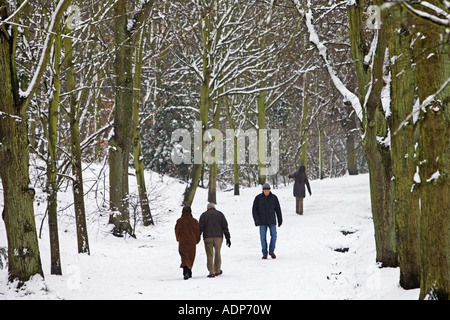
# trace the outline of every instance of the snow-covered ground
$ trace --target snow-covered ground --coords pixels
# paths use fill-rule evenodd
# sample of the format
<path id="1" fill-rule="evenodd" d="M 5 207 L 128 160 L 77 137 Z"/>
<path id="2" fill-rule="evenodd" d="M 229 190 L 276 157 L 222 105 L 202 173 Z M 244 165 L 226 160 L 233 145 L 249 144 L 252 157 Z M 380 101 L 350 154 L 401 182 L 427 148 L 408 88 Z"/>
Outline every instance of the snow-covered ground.
<path id="1" fill-rule="evenodd" d="M 99 208 L 105 189 L 96 187 L 86 198 L 88 213 L 89 235 L 91 255 L 78 254 L 72 205 L 60 212 L 59 230 L 63 276 L 50 275 L 50 258 L 47 219 L 43 225 L 42 235 L 39 241 L 45 280 L 35 279 L 19 290 L 7 283 L 7 269 L 0 270 L 0 299 L 111 299 L 218 300 L 339 299 L 418 299 L 419 290 L 404 290 L 398 286 L 399 268 L 386 268 L 380 269 L 375 262 L 375 248 L 373 226 L 370 209 L 368 174 L 311 182 L 312 197 L 307 196 L 304 202 L 304 216 L 295 214 L 295 199 L 292 195 L 292 184 L 271 190 L 279 197 L 283 213 L 284 224 L 278 229 L 278 239 L 276 249 L 277 259 L 262 260 L 258 228 L 254 226 L 251 209 L 254 197 L 261 191 L 260 187 L 241 189 L 241 196 L 234 196 L 232 191 L 219 191 L 217 209 L 223 212 L 228 220 L 232 243 L 231 248 L 222 246 L 222 262 L 223 276 L 207 279 L 206 257 L 202 240 L 198 245 L 192 280 L 183 281 L 177 242 L 174 235 L 175 222 L 181 215 L 181 200 L 185 185 L 167 177 L 161 178 L 155 174 L 149 175 L 148 179 L 153 194 L 157 194 L 152 207 L 157 224 L 150 227 L 137 226 L 136 238 L 117 238 L 111 235 L 107 211 L 100 216 Z M 206 210 L 206 190 L 198 189 L 193 206 L 193 215 L 198 219 L 201 213 Z M 60 209 L 71 203 L 71 187 L 59 193 Z M 36 208 L 36 222 L 39 230 L 47 203 L 41 202 Z M 6 247 L 6 237 L 4 223 L 0 223 L 0 247 Z M 95 180 L 86 173 L 87 184 L 91 184 Z M 0 212 L 4 203 L 0 193 Z M 45 199 L 45 195 L 38 193 L 38 199 Z"/>

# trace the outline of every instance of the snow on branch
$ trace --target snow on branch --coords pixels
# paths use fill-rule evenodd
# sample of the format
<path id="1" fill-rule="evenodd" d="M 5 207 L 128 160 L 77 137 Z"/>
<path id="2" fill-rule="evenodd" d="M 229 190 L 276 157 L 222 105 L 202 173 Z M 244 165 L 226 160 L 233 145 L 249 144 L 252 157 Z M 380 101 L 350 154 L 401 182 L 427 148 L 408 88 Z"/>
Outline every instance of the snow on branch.
<path id="1" fill-rule="evenodd" d="M 150 11 L 152 10 L 154 2 L 154 0 L 140 0 L 136 8 L 134 16 L 130 19 L 128 21 L 128 25 L 127 27 L 130 32 L 136 31 L 138 29 L 142 26 L 145 20 L 150 15 Z"/>
<path id="2" fill-rule="evenodd" d="M 28 2 L 28 0 L 25 0 L 16 11 L 5 20 L 4 21 L 0 21 L 0 27 L 1 27 L 16 16 Z"/>
<path id="3" fill-rule="evenodd" d="M 296 7 L 300 15 L 306 17 L 306 24 L 309 34 L 309 38 L 310 42 L 314 44 L 318 51 L 320 56 L 324 62 L 328 72 L 334 85 L 343 97 L 344 101 L 348 101 L 350 102 L 360 121 L 362 122 L 362 106 L 360 101 L 358 97 L 346 87 L 338 76 L 333 68 L 331 61 L 329 60 L 326 46 L 320 41 L 319 36 L 316 31 L 313 22 L 313 17 L 312 13 L 310 0 L 308 0 L 308 6 L 307 11 L 303 10 L 298 0 L 292 0 Z"/>
<path id="4" fill-rule="evenodd" d="M 13 115 L 0 111 L 0 118 L 9 118 L 13 119 L 18 122 L 20 122 L 24 121 L 24 119 L 18 116 Z"/>
<path id="5" fill-rule="evenodd" d="M 46 38 L 44 44 L 39 62 L 33 77 L 26 90 L 25 91 L 19 90 L 20 97 L 23 98 L 20 110 L 22 112 L 24 112 L 32 98 L 38 87 L 41 79 L 45 71 L 46 67 L 53 43 L 53 41 L 57 27 L 60 25 L 60 21 L 65 11 L 71 3 L 71 0 L 60 0 L 52 16 L 52 18 Z"/>
<path id="6" fill-rule="evenodd" d="M 395 132 L 393 133 L 395 134 L 404 126 L 408 124 L 409 119 L 412 117 L 415 124 L 418 121 L 419 117 L 420 111 L 426 112 L 426 108 L 433 102 L 436 101 L 436 97 L 446 88 L 446 86 L 450 84 L 450 76 L 439 89 L 434 93 L 425 98 L 421 104 L 418 98 L 417 99 L 413 107 L 413 110 L 399 126 Z"/>
<path id="7" fill-rule="evenodd" d="M 434 15 L 424 11 L 416 9 L 405 1 L 401 1 L 405 6 L 409 10 L 413 13 L 423 18 L 444 26 L 450 26 L 450 13 L 449 13 L 442 9 L 426 1 L 421 1 L 420 4 L 424 7 L 433 11 L 437 14 L 435 15 Z M 438 17 L 438 16 L 442 16 L 443 18 Z"/>

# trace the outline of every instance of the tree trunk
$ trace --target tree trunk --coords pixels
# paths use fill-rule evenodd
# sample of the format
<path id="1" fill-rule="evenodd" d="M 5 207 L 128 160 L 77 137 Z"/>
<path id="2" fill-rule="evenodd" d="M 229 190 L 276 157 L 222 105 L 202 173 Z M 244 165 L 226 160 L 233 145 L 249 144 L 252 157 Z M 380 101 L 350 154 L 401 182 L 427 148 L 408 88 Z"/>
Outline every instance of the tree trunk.
<path id="1" fill-rule="evenodd" d="M 131 59 L 133 55 L 131 36 L 127 26 L 128 22 L 127 15 L 127 0 L 119 0 L 114 8 L 115 20 L 114 34 L 116 55 L 114 63 L 115 83 L 114 133 L 110 141 L 109 157 L 110 173 L 110 204 L 112 213 L 110 216 L 110 223 L 114 224 L 113 234 L 117 236 L 123 236 L 124 232 L 134 236 L 130 221 L 130 217 L 128 204 L 129 186 L 128 176 L 129 160 L 129 155 L 131 150 L 133 126 L 132 117 L 133 86 L 132 63 Z"/>
<path id="2" fill-rule="evenodd" d="M 308 122 L 307 122 L 309 111 L 310 104 L 309 101 L 310 100 L 309 95 L 309 75 L 305 73 L 303 88 L 303 97 L 301 119 L 301 126 L 300 133 L 301 131 L 300 148 L 300 162 L 307 170 L 307 144 L 308 132 L 309 128 L 307 126 Z"/>
<path id="3" fill-rule="evenodd" d="M 82 165 L 82 157 L 80 141 L 79 122 L 79 111 L 75 91 L 76 87 L 75 82 L 75 74 L 72 51 L 73 53 L 73 45 L 72 38 L 66 36 L 64 40 L 66 73 L 67 89 L 69 96 L 70 111 L 69 115 L 70 131 L 70 148 L 72 169 L 74 178 L 73 182 L 73 193 L 75 213 L 75 217 L 77 237 L 78 253 L 85 253 L 90 254 L 86 218 L 84 196 Z"/>
<path id="4" fill-rule="evenodd" d="M 34 214 L 33 204 L 35 192 L 30 186 L 29 171 L 29 158 L 26 110 L 21 110 L 17 95 L 19 90 L 15 72 L 15 67 L 13 43 L 13 39 L 3 27 L 0 31 L 0 157 L 0 176 L 3 187 L 4 208 L 2 215 L 6 229 L 8 244 L 8 254 L 9 282 L 17 280 L 21 283 L 27 281 L 34 275 L 44 276 L 41 264 Z M 0 0 L 0 16 L 3 21 L 8 17 L 6 9 L 7 5 L 5 0 Z"/>
<path id="5" fill-rule="evenodd" d="M 29 157 L 26 114 L 18 112 L 13 98 L 12 89 L 17 90 L 12 84 L 10 67 L 11 63 L 10 47 L 2 32 L 0 32 L 0 68 L 2 75 L 0 79 L 0 161 L 0 175 L 3 187 L 4 208 L 2 215 L 6 228 L 8 244 L 8 252 L 9 282 L 17 280 L 21 283 L 28 281 L 30 277 L 37 274 L 44 277 L 41 264 L 34 214 L 34 209 L 33 205 L 35 192 L 30 186 L 29 171 Z"/>
<path id="6" fill-rule="evenodd" d="M 133 101 L 133 121 L 134 125 L 133 138 L 133 147 L 134 163 L 138 188 L 139 200 L 142 216 L 144 226 L 154 225 L 149 203 L 146 186 L 144 172 L 144 163 L 142 154 L 140 130 L 139 111 L 140 90 L 141 86 L 142 63 L 144 39 L 144 28 L 142 28 L 137 46 L 136 47 L 136 54 L 134 82 Z"/>
<path id="7" fill-rule="evenodd" d="M 266 182 L 266 176 L 265 172 L 267 149 L 266 151 L 267 141 L 267 135 L 262 133 L 266 128 L 265 120 L 266 114 L 266 92 L 261 90 L 258 94 L 257 103 L 257 107 L 258 113 L 257 117 L 258 131 L 258 183 L 262 185 Z M 264 82 L 262 82 L 261 87 L 263 88 L 266 86 Z"/>
<path id="8" fill-rule="evenodd" d="M 382 112 L 381 92 L 383 85 L 383 68 L 385 55 L 386 41 L 383 29 L 375 31 L 375 36 L 379 36 L 372 69 L 364 60 L 369 51 L 366 42 L 364 15 L 364 1 L 356 1 L 351 5 L 347 6 L 350 28 L 350 36 L 352 53 L 358 82 L 359 91 L 358 95 L 363 107 L 372 77 L 372 87 L 366 103 L 366 111 L 362 116 L 364 136 L 363 144 L 369 169 L 372 212 L 374 223 L 377 256 L 376 260 L 381 263 L 383 267 L 398 267 L 395 218 L 393 208 L 392 167 L 389 147 L 377 139 L 377 136 L 386 137 L 387 126 L 385 116 Z"/>
<path id="9" fill-rule="evenodd" d="M 43 273 L 40 258 L 37 235 L 35 224 L 33 203 L 35 192 L 30 186 L 29 171 L 29 156 L 26 113 L 28 106 L 38 87 L 48 62 L 55 32 L 59 29 L 62 16 L 71 2 L 70 0 L 61 0 L 53 15 L 52 24 L 50 24 L 41 59 L 42 63 L 38 67 L 29 88 L 26 92 L 26 96 L 19 97 L 19 83 L 16 72 L 15 57 L 17 34 L 17 26 L 13 27 L 11 34 L 6 31 L 7 25 L 0 28 L 0 86 L 0 164 L 0 177 L 2 181 L 4 192 L 4 210 L 2 214 L 5 223 L 8 242 L 9 281 L 19 280 L 19 285 L 28 280 L 34 275 L 39 275 L 43 277 Z M 0 17 L 4 22 L 8 16 L 7 11 L 8 5 L 6 0 L 0 0 Z M 18 24 L 19 15 L 14 18 Z"/>
<path id="10" fill-rule="evenodd" d="M 323 127 L 321 123 L 320 119 L 317 119 L 318 136 L 319 140 L 318 145 L 319 143 L 319 153 L 318 151 L 319 157 L 319 178 L 320 180 L 324 179 L 324 169 L 323 171 L 324 165 L 324 161 L 323 142 Z"/>
<path id="11" fill-rule="evenodd" d="M 356 134 L 357 130 L 356 121 L 356 116 L 354 112 L 352 112 L 351 107 L 346 105 L 346 109 L 348 110 L 349 118 L 345 121 L 346 139 L 345 141 L 346 149 L 347 170 L 349 175 L 358 175 L 357 158 L 356 154 L 355 139 Z"/>
<path id="12" fill-rule="evenodd" d="M 234 135 L 233 140 L 233 166 L 234 188 L 234 195 L 240 195 L 239 180 L 239 174 L 238 151 L 238 139 L 236 135 Z M 229 128 L 235 132 L 235 128 L 232 115 L 230 103 L 228 95 L 224 97 L 225 108 L 229 125 Z M 226 142 L 230 144 L 230 141 Z"/>
<path id="13" fill-rule="evenodd" d="M 210 94 L 210 85 L 212 69 L 211 68 L 209 56 L 212 44 L 211 35 L 211 23 L 209 14 L 215 1 L 211 1 L 209 9 L 204 7 L 202 19 L 203 20 L 202 27 L 203 51 L 202 59 L 203 67 L 202 82 L 200 92 L 200 119 L 202 127 L 195 129 L 200 131 L 199 136 L 201 131 L 201 139 L 194 139 L 194 164 L 191 173 L 191 182 L 184 194 L 183 205 L 192 205 L 202 172 L 204 164 L 203 157 L 203 153 L 205 149 L 205 143 L 203 137 L 205 132 L 208 128 L 208 115 L 211 103 Z"/>
<path id="14" fill-rule="evenodd" d="M 48 149 L 47 172 L 47 194 L 48 192 L 47 204 L 49 231 L 51 258 L 51 274 L 60 275 L 62 274 L 61 266 L 57 216 L 57 195 L 58 191 L 57 180 L 57 155 L 56 151 L 57 139 L 57 126 L 59 110 L 59 100 L 61 84 L 60 79 L 61 68 L 60 64 L 62 47 L 62 40 L 60 32 L 55 38 L 54 55 L 54 64 L 53 68 L 54 72 L 53 79 L 53 98 L 50 102 L 49 108 L 48 131 Z"/>
<path id="15" fill-rule="evenodd" d="M 421 105 L 418 123 L 420 135 L 418 146 L 418 160 L 417 164 L 421 182 L 419 188 L 420 200 L 420 217 L 419 221 L 421 272 L 420 298 L 443 299 L 450 300 L 450 153 L 450 56 L 449 49 L 450 37 L 445 27 L 414 15 L 413 23 L 414 27 L 413 35 L 419 35 L 413 46 L 416 66 L 415 70 L 418 101 Z M 430 1 L 432 5 L 443 7 L 442 1 Z"/>
<path id="16" fill-rule="evenodd" d="M 223 160 L 218 158 L 218 152 L 219 152 L 218 148 L 214 148 L 214 153 L 210 155 L 216 160 L 210 165 L 209 187 L 208 194 L 208 202 L 211 202 L 217 204 L 217 199 L 216 195 L 217 191 L 217 185 L 218 165 L 218 161 Z M 220 121 L 221 99 L 217 102 L 216 109 L 214 115 L 213 124 L 213 128 L 219 130 Z M 223 143 L 223 141 L 214 141 L 213 143 L 217 145 Z M 213 138 L 218 140 L 218 137 Z"/>
<path id="17" fill-rule="evenodd" d="M 398 263 L 396 233 L 396 227 L 393 203 L 394 195 L 393 193 L 392 170 L 390 151 L 388 147 L 377 142 L 377 124 L 380 120 L 375 120 L 377 111 L 376 108 L 368 108 L 367 119 L 371 119 L 366 128 L 365 137 L 363 143 L 369 170 L 371 202 L 375 233 L 376 251 L 376 261 L 380 263 L 382 267 L 397 267 Z M 384 119 L 384 115 L 376 117 Z"/>
<path id="18" fill-rule="evenodd" d="M 12 28 L 12 34 L 8 34 L 4 26 L 0 31 L 0 68 L 2 76 L 0 80 L 0 164 L 0 174 L 4 190 L 4 210 L 2 214 L 6 227 L 8 242 L 9 270 L 9 281 L 18 279 L 20 284 L 36 274 L 43 276 L 39 252 L 37 236 L 35 225 L 33 204 L 35 191 L 29 185 L 29 157 L 26 113 L 29 102 L 37 88 L 49 58 L 50 48 L 54 35 L 52 34 L 47 38 L 48 42 L 42 54 L 42 63 L 39 70 L 36 70 L 35 78 L 28 95 L 22 99 L 18 97 L 19 87 L 15 65 L 15 49 L 17 33 L 17 27 Z M 59 28 L 59 20 L 70 1 L 64 1 L 55 15 L 51 33 Z M 0 4 L 0 16 L 3 21 L 7 18 L 7 3 L 2 0 Z"/>
<path id="19" fill-rule="evenodd" d="M 397 226 L 398 252 L 400 271 L 400 285 L 405 289 L 419 288 L 420 284 L 420 264 L 418 224 L 419 210 L 418 191 L 414 184 L 414 175 L 416 170 L 415 147 L 415 126 L 411 118 L 407 120 L 413 109 L 415 94 L 415 85 L 413 59 L 411 45 L 416 37 L 416 33 L 411 30 L 412 22 L 405 8 L 399 4 L 387 11 L 389 15 L 387 26 L 388 45 L 391 64 L 391 103 L 390 108 L 392 115 L 389 124 L 391 135 L 391 153 L 395 190 L 395 203 L 394 207 Z"/>

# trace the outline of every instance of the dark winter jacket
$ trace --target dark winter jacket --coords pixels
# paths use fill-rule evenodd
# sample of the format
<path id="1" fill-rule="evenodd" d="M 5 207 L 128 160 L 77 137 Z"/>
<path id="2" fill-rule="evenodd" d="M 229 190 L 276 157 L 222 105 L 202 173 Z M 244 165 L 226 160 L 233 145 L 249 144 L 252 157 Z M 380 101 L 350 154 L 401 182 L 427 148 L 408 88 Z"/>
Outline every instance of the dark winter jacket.
<path id="1" fill-rule="evenodd" d="M 295 180 L 293 191 L 293 193 L 294 197 L 298 197 L 305 198 L 305 186 L 306 184 L 309 193 L 311 196 L 311 190 L 309 182 L 305 171 L 305 167 L 304 166 L 300 166 L 299 170 L 293 174 L 289 175 L 289 178 L 294 178 Z"/>
<path id="2" fill-rule="evenodd" d="M 180 267 L 186 266 L 191 270 L 194 263 L 196 252 L 196 246 L 200 241 L 200 229 L 198 221 L 193 217 L 191 211 L 186 211 L 182 213 L 182 217 L 176 221 L 175 231 L 176 239 L 179 243 L 179 252 L 182 261 Z"/>
<path id="3" fill-rule="evenodd" d="M 221 237 L 225 236 L 228 241 L 230 238 L 230 234 L 227 221 L 223 213 L 213 208 L 203 213 L 200 217 L 199 221 L 200 229 L 203 234 L 203 238 L 210 238 Z"/>
<path id="4" fill-rule="evenodd" d="M 252 210 L 253 214 L 254 221 L 256 226 L 265 225 L 276 224 L 278 219 L 278 226 L 281 226 L 282 222 L 282 214 L 280 205 L 277 196 L 270 192 L 267 197 L 263 192 L 255 197 Z"/>

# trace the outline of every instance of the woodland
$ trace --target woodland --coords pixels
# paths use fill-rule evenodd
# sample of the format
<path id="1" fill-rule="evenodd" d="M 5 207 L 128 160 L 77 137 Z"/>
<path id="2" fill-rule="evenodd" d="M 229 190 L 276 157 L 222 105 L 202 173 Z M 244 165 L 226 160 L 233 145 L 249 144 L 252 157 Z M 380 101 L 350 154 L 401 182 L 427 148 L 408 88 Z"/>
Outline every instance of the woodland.
<path id="1" fill-rule="evenodd" d="M 51 274 L 61 274 L 58 234 L 58 190 L 69 185 L 73 191 L 79 254 L 89 254 L 84 195 L 92 191 L 83 189 L 83 164 L 100 163 L 110 172 L 109 189 L 104 195 L 114 236 L 135 235 L 130 219 L 130 199 L 135 196 L 139 201 L 140 223 L 153 226 L 152 207 L 143 172 L 149 170 L 187 182 L 182 205 L 191 205 L 198 188 L 208 188 L 208 201 L 215 202 L 217 190 L 231 188 L 237 197 L 241 187 L 270 183 L 275 186 L 288 183 L 287 176 L 304 164 L 311 180 L 369 172 L 370 194 L 378 263 L 383 267 L 400 267 L 400 287 L 407 289 L 420 288 L 420 298 L 450 299 L 450 1 L 278 0 L 87 0 L 0 0 L 0 189 L 4 197 L 0 208 L 7 232 L 8 248 L 0 252 L 7 257 L 10 281 L 26 282 L 35 274 L 43 276 L 34 211 L 35 193 L 29 170 L 37 171 L 45 180 L 47 214 L 51 243 Z M 178 141 L 172 141 L 171 134 L 178 129 L 194 130 L 195 122 L 201 122 L 201 130 L 279 130 L 279 170 L 273 175 L 264 175 L 266 163 L 260 151 L 258 165 L 237 163 L 238 154 L 235 140 L 234 163 L 199 163 L 174 165 L 171 155 Z M 130 179 L 137 179 L 138 195 L 129 194 Z M 270 146 L 270 138 L 258 135 L 258 146 Z M 203 152 L 208 146 L 208 139 L 203 139 L 199 146 Z"/>

